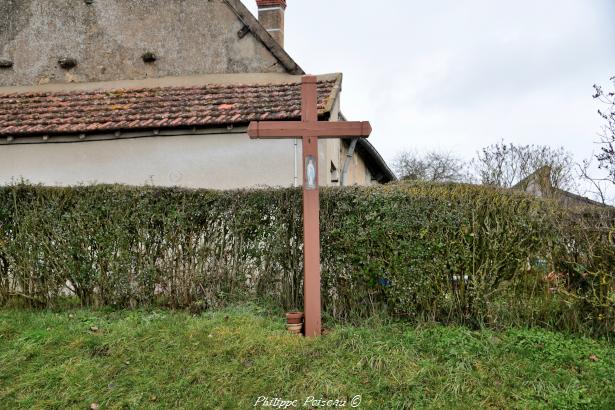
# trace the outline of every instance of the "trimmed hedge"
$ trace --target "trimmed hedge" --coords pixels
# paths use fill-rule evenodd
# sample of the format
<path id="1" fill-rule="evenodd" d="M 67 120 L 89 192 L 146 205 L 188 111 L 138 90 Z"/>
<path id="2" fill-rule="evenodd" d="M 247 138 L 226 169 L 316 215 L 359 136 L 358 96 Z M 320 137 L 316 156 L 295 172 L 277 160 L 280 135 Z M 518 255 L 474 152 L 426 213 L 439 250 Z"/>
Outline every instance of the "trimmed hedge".
<path id="1" fill-rule="evenodd" d="M 382 187 L 326 189 L 321 192 L 322 281 L 324 310 L 338 320 L 351 320 L 384 310 L 401 317 L 478 325 L 537 325 L 566 330 L 607 334 L 615 329 L 615 246 L 607 241 L 615 216 L 597 208 L 570 211 L 547 201 L 517 193 L 476 186 L 425 184 L 395 184 Z M 19 300 L 34 306 L 54 306 L 68 293 L 74 293 L 83 305 L 131 307 L 155 304 L 198 309 L 219 306 L 238 299 L 265 299 L 287 309 L 302 306 L 302 235 L 301 192 L 296 189 L 241 191 L 216 191 L 114 186 L 55 188 L 23 185 L 0 188 L 0 303 Z"/>

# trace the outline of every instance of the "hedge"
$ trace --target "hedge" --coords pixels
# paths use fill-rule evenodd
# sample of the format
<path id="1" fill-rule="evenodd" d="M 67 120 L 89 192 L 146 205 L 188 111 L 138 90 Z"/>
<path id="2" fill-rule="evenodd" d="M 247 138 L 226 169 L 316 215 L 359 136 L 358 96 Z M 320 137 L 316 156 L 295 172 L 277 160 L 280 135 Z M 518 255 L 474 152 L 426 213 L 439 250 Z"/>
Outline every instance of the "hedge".
<path id="1" fill-rule="evenodd" d="M 353 321 L 382 310 L 401 318 L 482 325 L 535 325 L 578 332 L 609 334 L 615 330 L 615 246 L 608 240 L 615 218 L 611 211 L 598 208 L 564 209 L 548 201 L 513 192 L 469 185 L 399 184 L 366 188 L 323 189 L 321 195 L 322 284 L 324 310 L 330 318 Z M 302 222 L 300 189 L 281 189 L 240 191 L 215 191 L 105 185 L 57 188 L 21 184 L 0 188 L 0 303 L 18 303 L 42 307 L 56 307 L 67 295 L 74 294 L 82 305 L 128 307 L 155 305 L 201 309 L 217 307 L 240 299 L 265 300 L 287 310 L 302 306 Z"/>

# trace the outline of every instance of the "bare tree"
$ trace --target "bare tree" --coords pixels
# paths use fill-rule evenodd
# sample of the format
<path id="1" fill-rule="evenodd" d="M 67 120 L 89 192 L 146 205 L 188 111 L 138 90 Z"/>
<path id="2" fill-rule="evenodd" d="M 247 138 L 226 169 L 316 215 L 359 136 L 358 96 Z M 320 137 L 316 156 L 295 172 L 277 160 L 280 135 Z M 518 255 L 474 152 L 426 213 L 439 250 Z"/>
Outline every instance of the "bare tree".
<path id="1" fill-rule="evenodd" d="M 601 152 L 596 156 L 600 163 L 600 167 L 607 170 L 611 180 L 615 184 L 615 91 L 605 91 L 600 85 L 594 85 L 595 93 L 593 97 L 605 105 L 605 109 L 598 110 L 599 115 L 606 121 L 601 134 L 602 144 Z M 611 77 L 611 80 L 615 86 L 615 77 Z"/>
<path id="2" fill-rule="evenodd" d="M 595 163 L 594 162 L 595 158 L 593 157 L 588 160 L 584 160 L 576 165 L 581 185 L 585 185 L 584 189 L 582 188 L 580 193 L 604 204 L 610 204 L 615 202 L 615 196 L 611 193 L 613 185 L 612 180 L 609 176 L 603 176 L 597 175 Z"/>
<path id="3" fill-rule="evenodd" d="M 394 161 L 393 167 L 400 179 L 439 182 L 468 182 L 471 180 L 467 163 L 449 152 L 432 151 L 422 154 L 407 151 L 399 154 Z"/>
<path id="4" fill-rule="evenodd" d="M 561 189 L 571 189 L 575 186 L 574 173 L 574 162 L 571 154 L 562 147 L 556 148 L 539 145 L 518 145 L 502 142 L 485 147 L 479 151 L 476 158 L 471 162 L 479 180 L 483 184 L 509 188 L 517 184 L 540 169 L 550 167 L 550 182 L 553 187 Z"/>

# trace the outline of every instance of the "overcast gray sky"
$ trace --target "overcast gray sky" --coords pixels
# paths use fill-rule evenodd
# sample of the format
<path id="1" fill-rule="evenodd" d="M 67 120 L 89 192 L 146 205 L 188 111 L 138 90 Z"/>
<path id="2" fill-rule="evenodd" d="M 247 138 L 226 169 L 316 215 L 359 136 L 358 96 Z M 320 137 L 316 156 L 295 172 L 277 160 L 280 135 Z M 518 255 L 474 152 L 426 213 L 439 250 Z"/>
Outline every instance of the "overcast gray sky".
<path id="1" fill-rule="evenodd" d="M 579 159 L 590 157 L 602 122 L 596 113 L 598 105 L 591 97 L 593 83 L 609 84 L 609 78 L 615 74 L 615 0 L 379 0 L 287 0 L 286 25 L 286 50 L 308 73 L 344 72 L 342 110 L 349 119 L 370 120 L 374 127 L 372 142 L 389 163 L 400 150 L 445 149 L 469 159 L 482 147 L 503 139 L 520 144 L 537 143 L 565 147 Z M 243 0 L 255 14 L 255 0 Z"/>

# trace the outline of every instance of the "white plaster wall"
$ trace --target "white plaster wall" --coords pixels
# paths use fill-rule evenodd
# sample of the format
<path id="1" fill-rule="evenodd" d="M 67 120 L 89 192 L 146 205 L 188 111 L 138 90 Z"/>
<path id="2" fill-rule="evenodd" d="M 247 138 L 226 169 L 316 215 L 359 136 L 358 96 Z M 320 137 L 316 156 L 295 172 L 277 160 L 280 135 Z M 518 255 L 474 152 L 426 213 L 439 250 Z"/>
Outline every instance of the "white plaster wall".
<path id="1" fill-rule="evenodd" d="M 177 186 L 193 188 L 228 189 L 255 187 L 288 187 L 294 185 L 295 169 L 295 151 L 294 140 L 252 140 L 244 133 L 222 134 L 163 136 L 64 143 L 13 144 L 0 146 L 0 185 L 7 185 L 23 179 L 32 183 L 55 186 L 102 183 L 115 183 L 133 185 Z M 320 139 L 319 144 L 319 180 L 321 186 L 339 186 L 339 182 L 331 182 L 330 163 L 334 163 L 341 173 L 346 150 L 339 139 Z M 372 181 L 362 160 L 356 153 L 349 169 L 347 185 L 369 185 Z M 296 149 L 298 185 L 303 183 L 301 140 Z"/>
<path id="2" fill-rule="evenodd" d="M 19 144 L 0 146 L 0 184 L 5 185 L 22 178 L 34 183 L 59 186 L 96 183 L 117 183 L 135 185 L 177 186 L 200 188 L 227 189 L 261 186 L 292 186 L 294 177 L 294 140 L 252 140 L 245 134 L 214 134 L 204 135 L 163 136 L 129 139 L 67 143 Z"/>

